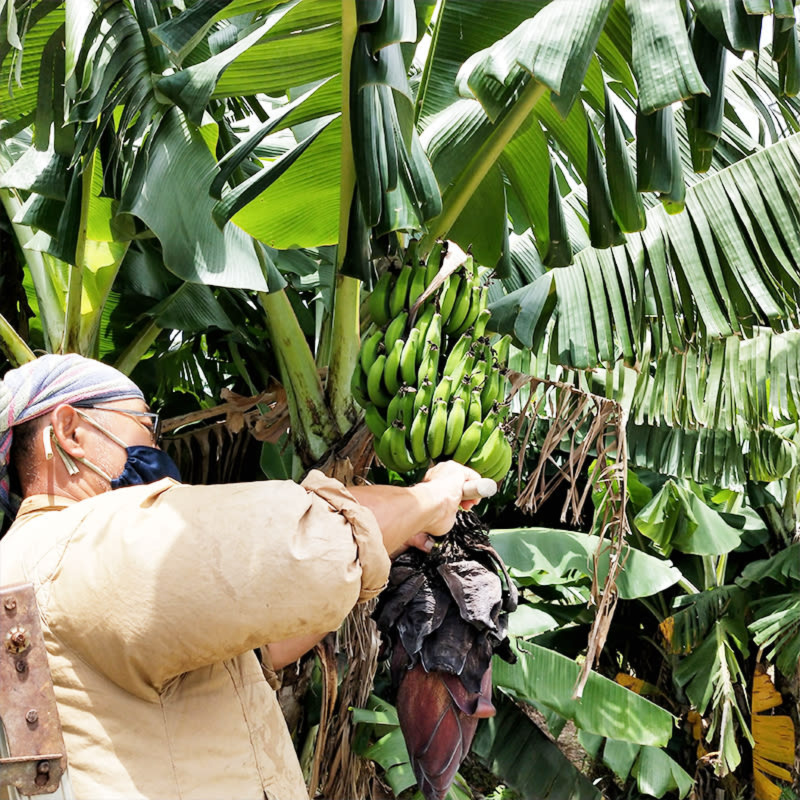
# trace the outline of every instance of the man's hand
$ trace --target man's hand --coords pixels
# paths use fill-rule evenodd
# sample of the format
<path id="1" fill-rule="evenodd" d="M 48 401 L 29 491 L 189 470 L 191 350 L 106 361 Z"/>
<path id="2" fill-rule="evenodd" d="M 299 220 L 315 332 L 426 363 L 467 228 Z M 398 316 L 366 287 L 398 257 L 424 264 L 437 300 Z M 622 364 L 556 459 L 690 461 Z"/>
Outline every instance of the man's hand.
<path id="1" fill-rule="evenodd" d="M 440 462 L 429 469 L 421 482 L 411 488 L 420 498 L 420 502 L 431 509 L 430 518 L 424 530 L 407 541 L 405 545 L 428 551 L 434 546 L 431 536 L 442 536 L 448 533 L 455 523 L 456 513 L 460 508 L 469 509 L 480 501 L 473 499 L 463 500 L 464 483 L 481 478 L 479 473 L 455 461 Z"/>
<path id="2" fill-rule="evenodd" d="M 458 507 L 471 508 L 477 501 L 463 499 L 464 483 L 481 478 L 478 472 L 453 461 L 439 463 L 431 468 L 420 483 L 410 488 L 394 486 L 377 485 L 349 487 L 356 500 L 373 512 L 380 526 L 387 551 L 392 558 L 398 555 L 411 545 L 427 551 L 433 547 L 429 536 L 443 536 L 453 527 Z"/>

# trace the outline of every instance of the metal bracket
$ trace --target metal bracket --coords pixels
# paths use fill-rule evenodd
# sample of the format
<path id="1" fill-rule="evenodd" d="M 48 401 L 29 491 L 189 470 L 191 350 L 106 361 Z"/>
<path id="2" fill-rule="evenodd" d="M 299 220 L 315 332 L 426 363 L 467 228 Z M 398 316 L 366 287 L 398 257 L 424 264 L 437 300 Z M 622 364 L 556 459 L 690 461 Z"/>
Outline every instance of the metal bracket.
<path id="1" fill-rule="evenodd" d="M 67 765 L 61 726 L 33 587 L 29 583 L 0 589 L 0 719 L 4 728 L 8 757 L 0 758 L 0 786 L 14 786 L 23 795 L 37 795 L 53 793 L 57 790 Z"/>

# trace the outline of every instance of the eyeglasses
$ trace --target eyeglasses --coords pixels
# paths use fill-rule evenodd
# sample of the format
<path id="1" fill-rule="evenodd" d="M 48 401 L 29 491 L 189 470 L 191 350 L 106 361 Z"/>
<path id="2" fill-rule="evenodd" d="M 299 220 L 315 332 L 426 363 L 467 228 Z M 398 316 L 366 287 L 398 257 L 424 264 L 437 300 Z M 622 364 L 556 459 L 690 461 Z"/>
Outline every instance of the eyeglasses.
<path id="1" fill-rule="evenodd" d="M 159 442 L 161 434 L 161 424 L 160 415 L 155 412 L 124 409 L 97 404 L 84 406 L 75 404 L 76 407 L 116 412 L 135 417 L 146 417 L 150 419 L 152 425 L 148 426 L 143 423 L 139 422 L 143 427 L 147 428 L 151 434 L 153 442 L 157 444 Z"/>

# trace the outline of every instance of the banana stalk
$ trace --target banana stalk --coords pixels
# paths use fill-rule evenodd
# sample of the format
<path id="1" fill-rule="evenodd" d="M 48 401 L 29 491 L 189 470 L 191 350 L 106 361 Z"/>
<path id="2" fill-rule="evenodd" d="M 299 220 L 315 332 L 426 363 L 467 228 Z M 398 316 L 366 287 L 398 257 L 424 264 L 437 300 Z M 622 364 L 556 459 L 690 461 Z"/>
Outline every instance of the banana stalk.
<path id="1" fill-rule="evenodd" d="M 64 331 L 60 352 L 81 352 L 81 313 L 83 290 L 83 272 L 85 264 L 86 242 L 87 237 L 88 221 L 94 166 L 95 150 L 91 155 L 84 159 L 83 170 L 81 177 L 82 182 L 80 219 L 74 264 L 70 265 Z"/>
<path id="2" fill-rule="evenodd" d="M 14 367 L 35 359 L 35 355 L 4 316 L 0 314 L 0 349 L 7 357 Z"/>
<path id="3" fill-rule="evenodd" d="M 360 280 L 337 274 L 335 285 L 335 296 L 331 342 L 332 346 L 326 393 L 329 408 L 336 424 L 341 431 L 346 432 L 353 425 L 358 415 L 350 389 L 350 381 L 358 359 L 361 341 L 359 316 L 360 306 Z"/>
<path id="4" fill-rule="evenodd" d="M 426 257 L 438 239 L 444 238 L 492 167 L 497 161 L 504 149 L 528 117 L 532 110 L 547 90 L 544 85 L 531 78 L 522 92 L 519 99 L 504 118 L 497 123 L 492 133 L 465 167 L 449 190 L 443 195 L 443 209 L 440 215 L 428 223 L 428 231 L 419 242 L 418 251 L 421 258 Z"/>
<path id="5" fill-rule="evenodd" d="M 360 281 L 338 274 L 345 256 L 348 237 L 349 215 L 355 189 L 356 175 L 352 148 L 350 102 L 351 80 L 350 74 L 353 48 L 358 30 L 357 16 L 355 0 L 342 0 L 342 62 L 341 81 L 342 85 L 341 120 L 342 125 L 341 150 L 339 234 L 337 253 L 337 275 L 334 287 L 334 301 L 332 333 L 332 347 L 326 391 L 326 396 L 334 423 L 343 432 L 349 431 L 358 416 L 350 390 L 350 381 L 355 367 L 360 345 Z"/>
<path id="6" fill-rule="evenodd" d="M 268 293 L 258 292 L 259 301 L 266 314 L 266 323 L 272 345 L 279 361 L 282 383 L 286 386 L 291 385 L 293 392 L 288 398 L 295 446 L 306 462 L 317 461 L 341 435 L 333 416 L 326 403 L 323 389 L 314 359 L 286 294 L 284 290 Z"/>
<path id="7" fill-rule="evenodd" d="M 116 369 L 124 374 L 129 375 L 142 359 L 163 329 L 152 320 L 149 324 L 139 332 L 132 342 L 127 346 L 115 364 Z"/>
<path id="8" fill-rule="evenodd" d="M 48 263 L 56 261 L 53 257 L 40 251 L 26 248 L 27 243 L 34 237 L 34 231 L 29 227 L 12 222 L 22 207 L 17 195 L 10 190 L 0 189 L 0 200 L 12 225 L 12 229 L 18 241 L 34 284 L 46 347 L 51 353 L 62 338 L 64 322 L 63 302 L 51 278 L 52 270 Z M 0 148 L 0 169 L 7 169 L 8 166 L 3 158 L 3 152 Z"/>

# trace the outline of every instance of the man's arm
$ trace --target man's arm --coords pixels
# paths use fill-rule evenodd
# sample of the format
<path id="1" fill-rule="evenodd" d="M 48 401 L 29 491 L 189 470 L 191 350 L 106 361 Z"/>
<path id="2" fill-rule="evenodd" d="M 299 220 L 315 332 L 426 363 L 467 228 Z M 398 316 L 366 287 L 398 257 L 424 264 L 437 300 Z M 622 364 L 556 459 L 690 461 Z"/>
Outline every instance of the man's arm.
<path id="1" fill-rule="evenodd" d="M 381 529 L 384 543 L 390 556 L 394 557 L 411 545 L 428 551 L 432 545 L 431 536 L 444 535 L 452 528 L 458 507 L 470 507 L 479 501 L 462 501 L 463 484 L 480 476 L 474 471 L 454 462 L 445 462 L 430 469 L 422 482 L 412 487 L 403 487 L 380 485 L 349 487 L 350 491 L 359 503 L 369 508 L 375 516 Z M 294 662 L 316 645 L 326 633 L 304 635 L 267 644 L 274 669 L 278 670 Z"/>
<path id="2" fill-rule="evenodd" d="M 347 487 L 355 499 L 373 513 L 381 530 L 384 544 L 390 557 L 394 557 L 412 545 L 422 549 L 430 549 L 431 543 L 428 536 L 442 536 L 449 532 L 455 523 L 455 515 L 459 508 L 468 508 L 476 504 L 476 500 L 463 501 L 464 483 L 480 478 L 479 473 L 454 461 L 440 463 L 429 469 L 422 481 L 411 487 L 376 485 Z"/>
<path id="3" fill-rule="evenodd" d="M 288 665 L 293 663 L 310 650 L 325 637 L 326 633 L 316 634 L 307 634 L 277 642 L 272 642 L 265 646 L 269 651 L 273 669 L 277 671 Z"/>

